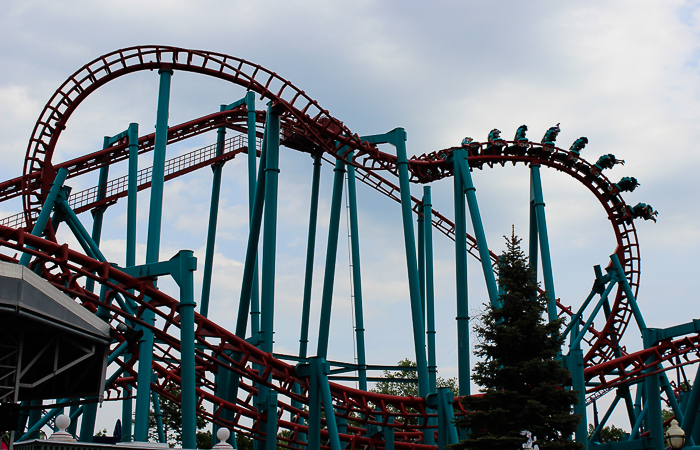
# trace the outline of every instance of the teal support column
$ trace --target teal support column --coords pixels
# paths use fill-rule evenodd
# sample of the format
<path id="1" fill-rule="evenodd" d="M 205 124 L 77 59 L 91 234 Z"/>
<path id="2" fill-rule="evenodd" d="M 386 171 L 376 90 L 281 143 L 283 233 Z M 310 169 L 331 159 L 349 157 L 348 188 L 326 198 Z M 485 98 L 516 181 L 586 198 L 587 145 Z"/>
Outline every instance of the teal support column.
<path id="1" fill-rule="evenodd" d="M 273 349 L 275 276 L 276 236 L 279 165 L 279 149 L 280 117 L 271 103 L 268 107 L 268 112 L 266 121 L 267 157 L 265 168 L 265 200 L 263 246 L 262 257 L 261 321 L 260 330 L 261 349 L 266 352 L 272 353 Z"/>
<path id="2" fill-rule="evenodd" d="M 249 219 L 252 219 L 255 200 L 255 195 L 257 182 L 256 175 L 257 144 L 256 123 L 255 93 L 251 91 L 246 94 L 245 101 L 247 112 L 247 119 L 248 155 L 247 160 L 248 166 L 249 196 Z M 259 333 L 260 313 L 259 300 L 260 296 L 259 287 L 259 274 L 257 256 L 253 272 L 253 277 L 250 304 L 251 326 L 251 334 L 256 337 Z"/>
<path id="3" fill-rule="evenodd" d="M 488 246 L 476 196 L 476 192 L 466 158 L 466 151 L 462 149 L 454 151 L 454 157 L 459 166 L 463 186 L 463 190 L 466 196 L 472 223 L 477 243 L 483 271 L 491 304 L 496 306 L 500 304 L 498 290 L 494 275 Z"/>
<path id="4" fill-rule="evenodd" d="M 428 368 L 430 384 L 430 392 L 433 393 L 437 392 L 436 382 L 437 378 L 436 347 L 435 340 L 436 336 L 435 321 L 434 288 L 433 244 L 432 233 L 432 209 L 431 190 L 430 186 L 424 186 L 423 191 L 423 212 L 426 225 L 424 231 L 425 235 L 424 240 L 425 245 L 426 289 L 427 342 Z"/>
<path id="5" fill-rule="evenodd" d="M 310 210 L 306 257 L 305 278 L 303 296 L 301 330 L 300 337 L 299 358 L 307 358 L 308 341 L 313 271 L 317 223 L 319 194 L 320 188 L 320 174 L 322 162 L 320 155 L 314 156 Z"/>
<path id="6" fill-rule="evenodd" d="M 195 328 L 194 273 L 197 261 L 191 250 L 182 250 L 170 261 L 179 263 L 179 270 L 174 271 L 172 275 L 180 288 L 179 310 L 180 314 L 181 368 L 180 366 L 181 384 L 182 444 L 185 449 L 197 449 L 196 436 L 196 412 L 197 406 L 195 390 L 196 379 L 195 368 Z"/>
<path id="7" fill-rule="evenodd" d="M 311 357 L 310 363 L 297 365 L 297 374 L 302 377 L 308 377 L 309 393 L 309 401 L 308 406 L 309 410 L 308 423 L 308 449 L 321 449 L 320 433 L 321 427 L 321 393 L 319 387 L 319 374 L 315 367 L 314 362 L 322 358 L 316 357 Z"/>
<path id="8" fill-rule="evenodd" d="M 98 247 L 100 243 L 104 214 L 108 206 L 99 206 L 91 211 L 93 218 L 92 239 Z M 102 200 L 106 197 L 109 169 L 109 165 L 102 166 L 99 171 L 98 188 L 96 199 L 98 201 Z M 94 290 L 94 279 L 88 278 L 85 283 L 86 289 L 93 293 Z M 105 136 L 104 141 L 103 149 L 109 147 L 111 138 Z"/>
<path id="9" fill-rule="evenodd" d="M 397 165 L 399 173 L 400 191 L 404 236 L 409 284 L 414 341 L 418 373 L 419 396 L 424 397 L 430 393 L 425 344 L 425 338 L 424 315 L 421 307 L 421 303 L 415 239 L 412 216 L 412 204 L 409 181 L 408 162 L 406 151 L 406 131 L 398 128 L 389 133 L 394 135 L 394 141 L 397 151 Z M 423 439 L 426 444 L 434 444 L 434 437 L 432 431 L 423 431 Z"/>
<path id="10" fill-rule="evenodd" d="M 457 318 L 458 375 L 459 395 L 470 395 L 470 358 L 471 352 L 469 342 L 468 290 L 467 271 L 466 228 L 466 207 L 463 187 L 462 172 L 457 161 L 463 150 L 456 150 L 453 155 L 455 159 L 454 166 L 454 199 L 455 221 L 455 254 Z"/>
<path id="11" fill-rule="evenodd" d="M 264 187 L 265 189 L 266 171 L 265 173 L 267 151 L 266 138 L 267 132 L 265 132 L 256 186 L 252 217 L 250 221 L 250 229 L 246 252 L 239 302 L 239 306 L 236 329 L 236 335 L 241 338 L 245 339 L 251 302 L 251 293 L 253 292 L 254 276 L 257 266 L 257 256 L 260 231 L 262 226 L 263 208 L 265 200 Z M 254 332 L 253 337 L 258 336 Z"/>
<path id="12" fill-rule="evenodd" d="M 154 392 L 151 392 L 151 400 L 153 407 L 153 415 L 155 422 L 156 427 L 156 431 L 158 435 L 158 443 L 166 443 L 167 441 L 165 434 L 164 429 L 162 418 L 162 412 L 160 408 L 160 398 L 158 394 Z M 151 378 L 155 378 L 155 373 L 153 373 Z"/>
<path id="13" fill-rule="evenodd" d="M 354 168 L 351 164 L 347 166 L 348 182 L 348 195 L 350 215 L 351 250 L 352 264 L 352 274 L 354 298 L 355 325 L 359 386 L 360 390 L 367 391 L 367 384 L 364 328 L 363 309 L 363 299 L 361 277 L 361 270 L 359 240 L 359 232 L 357 206 L 356 181 Z M 347 158 L 351 160 L 354 152 L 349 152 Z"/>
<path id="14" fill-rule="evenodd" d="M 437 393 L 437 384 L 436 342 L 434 292 L 433 244 L 432 237 L 432 209 L 431 190 L 430 186 L 424 186 L 423 191 L 423 214 L 425 223 L 424 232 L 425 258 L 425 280 L 427 351 L 429 382 L 430 394 Z M 428 418 L 428 425 L 436 425 L 438 420 L 434 418 Z"/>
<path id="15" fill-rule="evenodd" d="M 449 388 L 444 387 L 439 388 L 434 400 L 431 397 L 429 403 L 438 410 L 438 450 L 446 450 L 450 444 L 456 444 L 459 439 L 454 422 L 454 414 L 453 407 L 454 397 Z"/>
<path id="16" fill-rule="evenodd" d="M 345 164 L 343 160 L 338 159 L 335 164 L 330 216 L 323 287 L 317 352 L 317 356 L 321 357 L 325 359 L 327 355 L 332 305 L 332 301 L 334 282 L 340 219 L 343 187 L 345 171 Z"/>
<path id="17" fill-rule="evenodd" d="M 29 411 L 28 424 L 29 429 L 34 429 L 36 425 L 41 419 L 41 409 L 33 409 Z M 34 436 L 27 432 L 28 436 L 27 439 L 39 439 L 39 431 L 38 429 L 34 432 Z M 42 400 L 35 400 L 30 402 L 30 405 L 37 406 L 42 404 Z"/>
<path id="18" fill-rule="evenodd" d="M 583 352 L 580 348 L 575 350 L 571 350 L 567 356 L 567 360 L 572 379 L 572 388 L 578 392 L 579 401 L 574 407 L 574 414 L 581 415 L 582 418 L 575 432 L 575 441 L 587 446 L 588 440 L 586 409 L 584 366 Z"/>
<path id="19" fill-rule="evenodd" d="M 423 210 L 423 206 L 419 205 L 418 210 L 419 214 L 416 221 L 417 223 L 417 250 L 418 262 L 419 284 L 421 303 L 421 310 L 425 320 L 427 319 L 426 314 L 426 307 L 425 300 L 426 302 L 425 287 L 425 241 L 424 243 L 425 235 L 425 222 Z"/>
<path id="20" fill-rule="evenodd" d="M 170 88 L 173 71 L 169 69 L 159 69 L 160 80 L 156 124 L 153 165 L 146 254 L 146 264 L 155 263 L 159 260 L 160 239 L 162 216 L 163 192 L 167 138 Z M 139 343 L 139 365 L 137 383 L 137 391 L 134 433 L 134 440 L 140 442 L 146 442 L 148 438 L 148 424 L 151 370 L 152 361 L 153 335 L 148 329 L 144 329 L 143 339 Z M 155 325 L 155 317 L 154 312 L 147 309 L 143 311 L 142 320 L 150 325 Z"/>
<path id="21" fill-rule="evenodd" d="M 660 450 L 664 449 L 664 441 L 662 419 L 661 411 L 662 407 L 660 393 L 661 389 L 659 375 L 655 374 L 645 378 L 644 383 L 645 397 L 644 408 L 646 411 L 646 420 L 644 422 L 644 428 L 650 432 L 650 436 L 652 443 L 652 447 L 656 450 Z M 655 343 L 653 337 L 655 335 L 644 328 L 642 335 L 645 348 L 651 348 Z M 655 358 L 653 355 L 646 363 L 649 367 L 645 372 L 652 372 L 656 370 L 656 366 L 651 366 Z M 688 414 L 683 418 L 688 420 Z"/>
<path id="22" fill-rule="evenodd" d="M 538 258 L 538 251 L 539 241 L 538 237 L 537 216 L 535 206 L 535 200 L 533 183 L 533 179 L 531 175 L 530 180 L 530 197 L 529 220 L 529 262 L 532 270 L 533 270 L 535 279 L 537 279 L 538 267 L 539 263 Z"/>
<path id="23" fill-rule="evenodd" d="M 163 194 L 168 124 L 169 102 L 172 69 L 159 69 L 160 80 L 154 149 L 150 207 L 149 212 L 146 263 L 153 263 L 158 261 L 159 257 L 160 239 L 162 216 Z"/>
<path id="24" fill-rule="evenodd" d="M 127 131 L 128 135 L 129 149 L 128 172 L 128 187 L 127 210 L 127 234 L 126 265 L 127 267 L 136 265 L 136 240 L 137 218 L 137 202 L 138 180 L 138 123 L 131 123 Z M 129 429 L 132 424 L 129 423 Z"/>
<path id="25" fill-rule="evenodd" d="M 210 202 L 210 207 L 204 266 L 203 272 L 202 291 L 200 303 L 200 314 L 207 318 L 208 314 L 214 254 L 220 196 L 221 182 L 223 163 L 218 163 L 212 166 L 213 173 L 212 190 Z M 223 154 L 225 141 L 226 127 L 220 127 L 217 132 L 216 156 Z M 225 111 L 227 105 L 220 105 L 220 111 Z"/>
<path id="26" fill-rule="evenodd" d="M 121 442 L 130 442 L 132 438 L 133 403 L 131 398 L 122 401 L 122 411 L 121 415 L 122 431 L 122 435 Z M 125 387 L 125 396 L 130 397 L 132 391 L 130 387 Z M 124 361 L 127 361 L 131 356 L 127 354 L 128 355 L 124 355 Z"/>
<path id="27" fill-rule="evenodd" d="M 320 177 L 322 161 L 320 155 L 314 155 L 312 182 L 311 198 L 307 244 L 305 274 L 302 308 L 302 314 L 299 351 L 299 358 L 307 358 L 310 313 L 314 258 L 317 224 L 319 193 L 320 191 Z M 295 408 L 302 409 L 304 405 L 296 399 L 291 402 Z M 301 443 L 306 441 L 306 434 L 299 432 L 298 439 Z M 297 395 L 301 393 L 299 385 L 295 384 L 292 389 Z M 299 422 L 304 422 L 300 417 Z"/>
<path id="28" fill-rule="evenodd" d="M 318 386 L 314 387 L 321 392 L 321 397 L 326 423 L 331 450 L 341 450 L 337 426 L 328 379 L 327 376 L 328 370 L 328 366 L 325 362 L 325 358 L 319 357 L 313 359 L 311 363 L 312 367 L 317 373 Z"/>
<path id="29" fill-rule="evenodd" d="M 128 177 L 127 218 L 126 255 L 126 267 L 136 266 L 137 211 L 138 177 L 138 123 L 131 123 L 127 130 L 129 146 Z M 132 388 L 126 387 L 127 398 L 122 401 L 122 442 L 130 442 L 133 438 L 133 401 L 131 397 Z M 125 361 L 129 359 L 129 355 L 125 355 Z"/>
<path id="30" fill-rule="evenodd" d="M 693 436 L 694 427 L 698 413 L 698 409 L 700 406 L 700 369 L 696 374 L 688 399 L 686 403 L 683 417 L 680 424 L 681 428 L 686 432 L 686 436 Z"/>
<path id="31" fill-rule="evenodd" d="M 547 311 L 549 320 L 552 321 L 557 318 L 557 312 L 556 299 L 551 259 L 549 248 L 548 236 L 544 209 L 545 204 L 543 199 L 539 164 L 530 164 L 531 171 L 532 189 L 534 196 L 534 205 L 536 216 L 540 247 L 540 252 L 542 263 L 542 270 L 546 289 L 549 299 Z"/>
<path id="32" fill-rule="evenodd" d="M 68 172 L 65 168 L 60 168 L 57 173 L 51 188 L 42 208 L 33 228 L 32 235 L 39 237 L 42 235 L 50 218 L 53 207 L 66 179 Z M 19 265 L 28 266 L 31 259 L 31 254 L 25 252 L 20 258 Z"/>
<path id="33" fill-rule="evenodd" d="M 264 446 L 260 445 L 258 447 L 262 450 L 277 450 L 277 407 L 278 405 L 277 392 L 272 391 L 267 393 L 267 395 L 263 402 L 263 412 L 266 416 L 265 431 L 266 435 L 265 437 Z"/>
<path id="34" fill-rule="evenodd" d="M 80 429 L 79 440 L 81 442 L 89 443 L 93 442 L 94 429 L 96 420 L 97 407 L 96 403 L 90 403 L 85 405 L 84 406 L 84 410 L 82 416 Z M 31 420 L 31 414 L 30 417 Z"/>

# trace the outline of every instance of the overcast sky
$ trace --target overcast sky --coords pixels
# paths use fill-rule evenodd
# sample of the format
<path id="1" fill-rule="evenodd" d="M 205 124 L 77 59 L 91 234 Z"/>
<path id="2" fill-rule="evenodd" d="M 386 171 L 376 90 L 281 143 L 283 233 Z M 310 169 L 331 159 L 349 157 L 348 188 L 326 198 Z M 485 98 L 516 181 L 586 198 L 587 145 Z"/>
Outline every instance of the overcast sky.
<path id="1" fill-rule="evenodd" d="M 636 221 L 642 259 L 640 306 L 649 326 L 666 327 L 698 318 L 696 257 L 700 250 L 698 199 L 700 154 L 695 147 L 700 140 L 699 5 L 697 1 L 488 2 L 308 1 L 159 1 L 137 2 L 1 0 L 0 25 L 0 179 L 20 176 L 28 139 L 45 102 L 68 76 L 99 55 L 134 45 L 160 44 L 220 52 L 261 64 L 291 81 L 359 135 L 382 133 L 401 126 L 407 130 L 409 156 L 457 145 L 466 134 L 484 142 L 490 129 L 498 127 L 509 140 L 519 125 L 528 124 L 530 140 L 538 141 L 547 128 L 561 122 L 558 146 L 566 148 L 581 135 L 591 141 L 581 156 L 592 162 L 607 152 L 627 162 L 606 173 L 614 182 L 623 176 L 636 176 L 642 187 L 623 196 L 630 205 L 646 201 L 659 211 L 659 223 Z M 360 185 L 360 233 L 369 363 L 390 364 L 413 354 L 399 205 Z M 564 175 L 543 169 L 544 190 L 557 297 L 577 308 L 590 291 L 594 264 L 606 265 L 616 243 L 604 211 L 588 190 Z M 309 157 L 283 148 L 281 160 L 275 351 L 297 352 L 311 169 Z M 130 122 L 140 123 L 140 135 L 152 132 L 155 120 L 158 78 L 154 71 L 125 76 L 100 89 L 77 109 L 58 145 L 54 163 L 100 149 L 103 136 L 122 132 Z M 247 228 L 246 164 L 242 158 L 225 165 L 212 316 L 222 325 L 233 329 Z M 518 235 L 527 237 L 529 186 L 527 168 L 520 166 L 473 172 L 490 249 L 500 254 L 513 224 Z M 165 260 L 184 247 L 194 250 L 199 259 L 198 291 L 201 285 L 211 174 L 205 170 L 167 184 L 161 256 Z M 241 88 L 193 74 L 174 73 L 169 126 L 208 114 L 246 94 Z M 438 308 L 438 363 L 441 376 L 456 376 L 454 277 L 454 251 L 450 240 L 435 234 Z M 353 360 L 352 327 L 346 233 L 342 227 L 335 294 L 330 359 Z M 332 174 L 327 166 L 323 178 L 310 349 L 315 348 Z M 108 209 L 103 246 L 109 259 L 124 264 L 125 204 Z M 469 261 L 470 309 L 477 312 L 486 298 L 479 263 Z M 451 179 L 433 184 L 435 208 L 452 218 Z M 216 136 L 208 134 L 168 148 L 168 158 L 213 143 Z M 139 195 L 141 264 L 143 260 L 148 192 Z M 635 325 L 625 335 L 628 350 L 642 349 Z M 95 185 L 96 175 L 69 180 L 75 191 Z M 1 217 L 21 211 L 19 202 L 0 203 Z M 112 176 L 125 173 L 125 168 L 114 167 Z M 89 228 L 90 214 L 80 216 Z"/>

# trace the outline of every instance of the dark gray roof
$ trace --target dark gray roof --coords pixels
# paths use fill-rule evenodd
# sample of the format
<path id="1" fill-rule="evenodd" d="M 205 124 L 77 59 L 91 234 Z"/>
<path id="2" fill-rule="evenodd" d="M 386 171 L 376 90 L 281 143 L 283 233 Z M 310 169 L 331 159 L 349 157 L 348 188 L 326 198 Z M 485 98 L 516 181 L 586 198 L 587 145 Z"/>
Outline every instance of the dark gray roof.
<path id="1" fill-rule="evenodd" d="M 46 320 L 60 327 L 67 328 L 74 332 L 103 340 L 110 340 L 110 326 L 26 267 L 16 264 L 0 262 L 0 314 L 17 314 L 21 316 Z"/>

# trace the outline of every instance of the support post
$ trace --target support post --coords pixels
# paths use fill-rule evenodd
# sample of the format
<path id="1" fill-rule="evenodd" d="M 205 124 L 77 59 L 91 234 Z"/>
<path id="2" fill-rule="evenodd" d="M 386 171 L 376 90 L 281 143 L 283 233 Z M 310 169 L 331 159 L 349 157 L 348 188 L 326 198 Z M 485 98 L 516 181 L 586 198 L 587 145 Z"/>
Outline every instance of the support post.
<path id="1" fill-rule="evenodd" d="M 160 239 L 162 216 L 163 192 L 167 137 L 170 89 L 172 69 L 159 69 L 160 81 L 157 114 L 150 204 L 146 256 L 146 264 L 155 263 L 159 260 Z M 144 329 L 143 339 L 139 343 L 139 365 L 137 385 L 136 414 L 134 432 L 134 440 L 140 442 L 146 442 L 148 438 L 148 424 L 151 370 L 152 360 L 153 334 L 150 330 Z M 141 319 L 149 325 L 155 325 L 155 315 L 153 311 L 145 309 Z"/>
<path id="2" fill-rule="evenodd" d="M 327 355 L 332 305 L 332 301 L 335 273 L 339 229 L 343 187 L 345 171 L 345 162 L 341 159 L 337 159 L 334 171 L 334 178 L 327 246 L 321 309 L 317 352 L 317 356 L 321 357 L 325 359 Z"/>
<path id="3" fill-rule="evenodd" d="M 51 188 L 40 213 L 35 223 L 32 233 L 33 236 L 39 237 L 42 235 L 50 217 L 51 213 L 57 198 L 62 189 L 63 185 L 67 176 L 68 172 L 65 168 L 60 168 L 57 173 Z M 32 255 L 26 252 L 20 257 L 19 264 L 28 267 Z"/>
<path id="4" fill-rule="evenodd" d="M 320 174 L 322 162 L 321 157 L 317 155 L 314 156 L 310 207 L 306 257 L 305 278 L 303 296 L 301 329 L 300 338 L 299 357 L 303 359 L 307 357 L 311 296 L 316 235 L 318 208 L 320 185 Z"/>
<path id="5" fill-rule="evenodd" d="M 431 190 L 430 186 L 423 187 L 423 213 L 426 225 L 424 230 L 425 236 L 424 240 L 425 244 L 426 272 L 426 302 L 427 324 L 427 344 L 428 368 L 431 394 L 437 392 L 436 382 L 437 378 L 436 347 L 435 338 L 436 338 L 435 321 L 434 288 L 433 244 L 432 233 L 432 209 Z"/>
<path id="6" fill-rule="evenodd" d="M 453 153 L 454 163 L 454 199 L 455 221 L 455 266 L 457 317 L 458 377 L 459 392 L 460 396 L 470 395 L 470 386 L 471 382 L 470 371 L 470 358 L 471 352 L 469 342 L 468 290 L 467 268 L 466 233 L 466 207 L 463 186 L 462 174 L 457 159 L 462 157 L 463 150 L 458 150 Z"/>
<path id="7" fill-rule="evenodd" d="M 367 391 L 367 383 L 364 329 L 363 308 L 363 299 L 361 277 L 361 270 L 359 240 L 359 232 L 357 206 L 357 201 L 355 171 L 352 165 L 347 165 L 348 181 L 348 191 L 350 215 L 351 250 L 355 321 L 355 325 L 359 386 L 360 390 Z M 352 160 L 353 152 L 348 152 L 348 160 Z"/>
<path id="8" fill-rule="evenodd" d="M 476 189 L 473 183 L 470 170 L 467 161 L 465 149 L 459 149 L 454 152 L 454 159 L 458 164 L 462 179 L 463 191 L 466 196 L 473 228 L 477 242 L 482 267 L 491 305 L 499 305 L 499 295 L 494 275 L 488 246 L 476 196 Z"/>
<path id="9" fill-rule="evenodd" d="M 543 199 L 539 164 L 530 164 L 531 174 L 531 180 L 534 197 L 534 205 L 538 231 L 544 281 L 549 300 L 547 309 L 549 321 L 557 320 L 557 313 L 556 298 L 549 245 L 545 214 L 545 204 Z"/>
<path id="10" fill-rule="evenodd" d="M 202 289 L 200 304 L 200 314 L 207 318 L 208 315 L 214 255 L 220 196 L 223 163 L 218 163 L 212 166 L 213 173 L 212 188 L 207 236 L 203 274 Z M 225 141 L 226 127 L 220 127 L 217 131 L 216 156 L 217 157 L 223 154 Z M 225 111 L 228 105 L 220 105 L 220 111 Z"/>

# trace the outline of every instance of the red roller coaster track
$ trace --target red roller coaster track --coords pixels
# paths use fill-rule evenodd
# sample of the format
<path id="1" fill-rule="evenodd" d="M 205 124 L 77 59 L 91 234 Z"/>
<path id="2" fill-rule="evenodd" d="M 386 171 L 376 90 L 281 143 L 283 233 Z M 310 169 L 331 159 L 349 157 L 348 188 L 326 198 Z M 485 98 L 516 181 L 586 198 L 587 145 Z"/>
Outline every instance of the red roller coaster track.
<path id="1" fill-rule="evenodd" d="M 200 73 L 235 83 L 273 102 L 282 116 L 282 144 L 309 153 L 323 152 L 333 160 L 344 145 L 355 151 L 354 161 L 359 179 L 398 202 L 399 187 L 376 173 L 380 169 L 396 175 L 396 157 L 365 142 L 288 81 L 261 66 L 223 54 L 161 46 L 141 46 L 119 50 L 96 59 L 73 74 L 54 94 L 37 120 L 27 151 L 23 176 L 0 184 L 0 201 L 22 195 L 24 204 L 24 220 L 12 222 L 13 228 L 0 224 L 0 246 L 31 253 L 43 277 L 94 311 L 100 299 L 80 286 L 89 277 L 110 288 L 103 306 L 112 312 L 114 321 L 132 321 L 152 329 L 160 343 L 155 348 L 154 369 L 161 376 L 153 387 L 160 394 L 171 396 L 165 385 L 170 381 L 179 382 L 179 341 L 172 330 L 180 326 L 176 301 L 154 288 L 151 280 L 132 278 L 115 268 L 48 240 L 27 233 L 41 208 L 58 168 L 65 167 L 71 178 L 128 158 L 126 142 L 116 142 L 112 147 L 57 165 L 52 160 L 55 146 L 70 117 L 81 102 L 102 85 L 121 76 L 141 70 L 168 69 Z M 265 433 L 239 422 L 244 416 L 259 424 L 258 411 L 251 405 L 256 383 L 268 385 L 286 398 L 307 403 L 306 380 L 298 377 L 295 368 L 264 353 L 208 319 L 196 315 L 198 398 L 236 413 L 232 424 L 209 412 L 201 412 L 212 421 L 247 432 Z M 499 153 L 485 154 L 485 145 L 475 144 L 468 159 L 471 168 L 520 163 L 545 165 L 567 174 L 586 186 L 601 203 L 613 228 L 618 246 L 614 249 L 635 296 L 639 288 L 640 258 L 635 228 L 629 210 L 616 187 L 592 165 L 568 151 L 531 142 L 522 145 L 512 142 Z M 653 348 L 629 354 L 618 346 L 632 315 L 629 299 L 620 287 L 604 327 L 600 331 L 591 328 L 585 339 L 590 346 L 585 358 L 585 378 L 600 381 L 590 394 L 650 374 L 649 369 L 662 361 L 670 363 L 660 371 L 698 361 L 699 340 L 697 336 L 664 342 Z M 363 425 L 388 425 L 387 418 L 393 415 L 398 435 L 420 440 L 419 431 L 426 426 L 429 413 L 422 398 L 386 396 L 331 384 L 333 400 L 344 407 L 343 416 Z M 245 111 L 235 110 L 216 113 L 168 129 L 168 144 L 223 126 L 245 132 Z M 452 175 L 448 158 L 455 147 L 412 158 L 408 165 L 412 182 L 425 183 Z M 172 164 L 171 178 L 229 159 L 248 149 L 243 142 L 233 142 L 219 158 L 203 148 Z M 216 397 L 213 376 L 224 363 L 242 378 L 241 389 L 250 394 L 235 405 Z M 114 179 L 107 197 L 99 203 L 91 189 L 70 199 L 77 212 L 85 211 L 125 196 L 124 184 Z M 135 355 L 124 363 L 125 374 L 107 389 L 111 398 L 122 396 L 121 386 L 135 385 Z M 341 439 L 375 448 L 376 442 L 350 426 Z M 166 325 L 162 329 L 150 327 L 138 318 L 145 308 L 153 309 Z M 454 224 L 435 210 L 433 225 L 454 240 Z M 126 311 L 113 301 L 117 295 L 134 300 L 140 311 Z M 154 134 L 139 138 L 140 154 L 153 148 Z M 282 400 L 279 408 L 301 418 L 307 414 Z M 305 430 L 302 424 L 280 421 L 282 428 Z M 475 239 L 469 236 L 468 251 L 478 258 Z M 147 172 L 139 181 L 139 190 L 150 186 Z M 239 361 L 227 356 L 232 350 L 244 356 Z M 263 365 L 267 372 L 260 376 L 252 365 Z M 572 315 L 571 309 L 559 303 L 562 314 Z M 397 442 L 397 448 L 417 448 L 412 444 Z M 294 382 L 302 386 L 302 394 L 292 392 Z M 265 114 L 258 111 L 257 122 L 264 123 Z M 17 261 L 10 257 L 0 254 L 1 260 Z M 414 198 L 414 211 L 422 204 Z M 269 372 L 273 381 L 265 381 Z M 147 295 L 151 302 L 141 301 Z"/>

